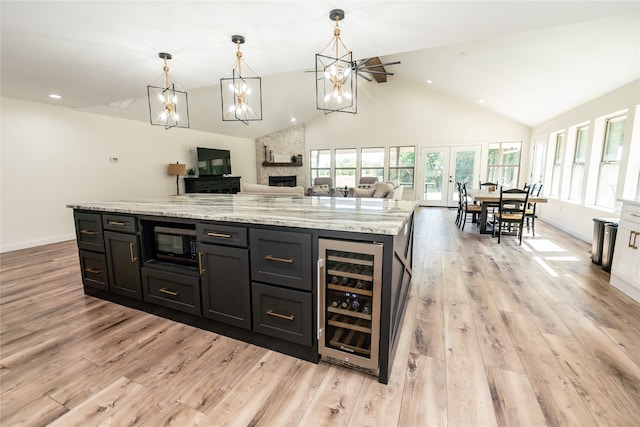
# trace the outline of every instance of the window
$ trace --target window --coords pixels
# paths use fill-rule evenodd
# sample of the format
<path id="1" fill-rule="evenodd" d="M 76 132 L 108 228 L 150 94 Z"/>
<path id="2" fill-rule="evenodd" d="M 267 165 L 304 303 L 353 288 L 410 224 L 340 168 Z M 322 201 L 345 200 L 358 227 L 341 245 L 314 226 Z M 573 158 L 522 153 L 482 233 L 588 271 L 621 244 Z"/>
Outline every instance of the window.
<path id="1" fill-rule="evenodd" d="M 389 149 L 389 181 L 398 180 L 400 184 L 407 188 L 413 188 L 414 184 L 415 146 L 396 146 Z"/>
<path id="2" fill-rule="evenodd" d="M 551 188 L 550 195 L 555 196 L 559 196 L 561 177 L 562 162 L 562 158 L 564 151 L 565 133 L 556 133 L 555 144 L 554 159 L 552 171 Z"/>
<path id="3" fill-rule="evenodd" d="M 311 168 L 311 180 L 313 183 L 313 179 L 317 177 L 331 177 L 331 151 L 328 149 L 323 149 L 319 150 L 310 150 Z"/>
<path id="4" fill-rule="evenodd" d="M 379 181 L 384 181 L 384 172 L 385 150 L 384 148 L 361 148 L 361 169 L 360 176 L 373 176 L 377 177 Z"/>
<path id="5" fill-rule="evenodd" d="M 577 129 L 576 141 L 576 145 L 571 173 L 570 187 L 569 192 L 569 199 L 578 202 L 583 202 L 582 189 L 584 180 L 585 168 L 589 131 L 589 126 L 582 126 Z"/>
<path id="6" fill-rule="evenodd" d="M 596 195 L 596 205 L 613 208 L 615 203 L 618 175 L 622 155 L 624 136 L 624 130 L 626 123 L 626 115 L 607 119 L 606 126 L 604 144 L 600 165 Z"/>
<path id="7" fill-rule="evenodd" d="M 356 187 L 356 180 L 357 150 L 355 149 L 335 149 L 335 184 L 336 188 L 351 187 Z"/>
<path id="8" fill-rule="evenodd" d="M 490 143 L 488 153 L 488 175 L 487 180 L 491 182 L 496 182 L 500 185 L 507 187 L 518 188 L 518 182 L 521 153 L 521 142 L 510 142 L 508 143 Z"/>

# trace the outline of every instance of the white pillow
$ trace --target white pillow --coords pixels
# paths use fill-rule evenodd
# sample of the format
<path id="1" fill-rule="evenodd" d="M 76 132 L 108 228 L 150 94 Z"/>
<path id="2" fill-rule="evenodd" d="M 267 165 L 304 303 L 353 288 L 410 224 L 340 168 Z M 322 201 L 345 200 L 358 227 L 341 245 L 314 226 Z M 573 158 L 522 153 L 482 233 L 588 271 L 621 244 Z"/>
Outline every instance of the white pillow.
<path id="1" fill-rule="evenodd" d="M 358 188 L 365 189 L 370 189 L 375 187 L 375 185 L 373 184 L 360 184 L 356 187 Z"/>
<path id="2" fill-rule="evenodd" d="M 322 184 L 320 185 L 314 185 L 314 192 L 328 192 L 329 190 L 329 185 L 327 184 Z"/>
<path id="3" fill-rule="evenodd" d="M 361 188 L 359 187 L 354 189 L 354 196 L 357 197 L 372 197 L 374 193 L 375 189 L 376 188 Z"/>
<path id="4" fill-rule="evenodd" d="M 385 182 L 380 184 L 376 187 L 374 192 L 373 197 L 378 198 L 382 198 L 386 197 L 388 193 L 394 190 L 394 185 L 389 182 Z"/>

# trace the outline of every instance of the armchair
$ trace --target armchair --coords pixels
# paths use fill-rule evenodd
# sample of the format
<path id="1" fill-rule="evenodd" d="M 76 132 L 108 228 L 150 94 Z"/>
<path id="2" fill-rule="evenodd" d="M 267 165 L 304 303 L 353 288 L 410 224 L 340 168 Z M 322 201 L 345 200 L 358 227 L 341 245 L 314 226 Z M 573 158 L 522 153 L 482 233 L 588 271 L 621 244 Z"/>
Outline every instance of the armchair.
<path id="1" fill-rule="evenodd" d="M 377 177 L 364 176 L 359 179 L 358 184 L 356 188 L 349 188 L 349 197 L 372 197 L 373 193 L 372 189 L 373 189 L 377 186 L 379 182 Z M 370 192 L 372 194 L 367 194 Z"/>
<path id="2" fill-rule="evenodd" d="M 316 177 L 313 181 L 313 187 L 308 187 L 305 194 L 308 196 L 326 196 L 333 197 L 335 193 L 335 189 L 333 186 L 332 179 L 329 177 Z"/>

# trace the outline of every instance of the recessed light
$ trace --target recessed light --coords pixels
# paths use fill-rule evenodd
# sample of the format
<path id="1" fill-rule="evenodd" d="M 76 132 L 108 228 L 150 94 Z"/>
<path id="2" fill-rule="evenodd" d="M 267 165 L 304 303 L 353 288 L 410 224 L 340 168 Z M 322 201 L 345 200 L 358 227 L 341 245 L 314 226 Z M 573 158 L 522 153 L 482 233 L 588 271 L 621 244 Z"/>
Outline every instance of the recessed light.
<path id="1" fill-rule="evenodd" d="M 426 81 L 427 84 L 432 84 L 433 82 L 433 81 L 429 79 L 429 80 Z"/>
<path id="2" fill-rule="evenodd" d="M 49 94 L 48 97 L 54 99 L 61 99 L 62 97 L 61 95 L 57 94 Z"/>
<path id="3" fill-rule="evenodd" d="M 485 102 L 484 99 L 480 98 L 479 99 L 478 97 L 477 102 L 482 104 L 483 103 Z"/>
<path id="4" fill-rule="evenodd" d="M 296 118 L 294 117 L 292 117 L 291 120 L 291 122 L 296 122 Z"/>

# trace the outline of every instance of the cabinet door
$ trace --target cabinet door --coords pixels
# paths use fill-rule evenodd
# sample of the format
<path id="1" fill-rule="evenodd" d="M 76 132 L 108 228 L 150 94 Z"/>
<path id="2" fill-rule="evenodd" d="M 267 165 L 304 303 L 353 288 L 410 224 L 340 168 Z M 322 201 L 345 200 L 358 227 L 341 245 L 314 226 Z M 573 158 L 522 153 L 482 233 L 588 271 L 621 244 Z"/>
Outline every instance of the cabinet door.
<path id="1" fill-rule="evenodd" d="M 104 290 L 108 290 L 107 270 L 105 256 L 104 254 L 81 250 L 79 252 L 82 278 L 84 286 Z"/>
<path id="2" fill-rule="evenodd" d="M 137 235 L 106 231 L 104 234 L 105 238 L 108 271 L 109 275 L 110 288 L 112 292 L 138 299 L 142 299 L 140 271 L 139 250 L 139 244 Z"/>
<path id="3" fill-rule="evenodd" d="M 636 287 L 640 287 L 640 279 L 638 275 L 640 271 L 638 264 L 640 261 L 640 250 L 633 248 L 640 245 L 640 234 L 631 227 L 634 225 L 625 221 L 621 221 L 618 228 L 614 253 L 612 268 L 612 273 Z"/>
<path id="4" fill-rule="evenodd" d="M 202 281 L 203 315 L 208 318 L 247 329 L 251 328 L 250 284 L 249 277 L 249 257 L 247 249 L 229 247 L 214 245 L 200 244 L 202 266 L 204 270 Z"/>

